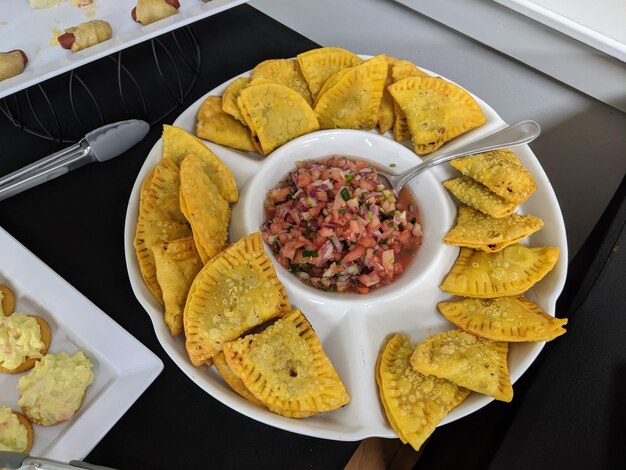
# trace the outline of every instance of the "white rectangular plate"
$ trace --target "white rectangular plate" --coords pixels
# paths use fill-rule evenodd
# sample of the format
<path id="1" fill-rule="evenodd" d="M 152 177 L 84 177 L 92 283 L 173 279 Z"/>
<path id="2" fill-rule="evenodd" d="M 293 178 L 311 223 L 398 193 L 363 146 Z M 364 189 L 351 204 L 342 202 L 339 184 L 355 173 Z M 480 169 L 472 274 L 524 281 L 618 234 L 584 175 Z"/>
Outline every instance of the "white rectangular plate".
<path id="1" fill-rule="evenodd" d="M 246 0 L 212 0 L 206 3 L 201 0 L 180 0 L 179 13 L 146 26 L 132 20 L 131 11 L 136 4 L 136 0 L 95 0 L 91 6 L 83 8 L 75 7 L 69 0 L 57 7 L 46 9 L 31 9 L 27 0 L 3 0 L 0 12 L 0 53 L 18 49 L 24 50 L 30 60 L 23 74 L 0 82 L 0 98 L 8 95 L 123 49 L 246 2 Z M 111 24 L 113 35 L 111 39 L 76 53 L 63 49 L 55 39 L 67 28 L 92 19 L 99 19 L 107 21 Z"/>
<path id="2" fill-rule="evenodd" d="M 41 316 L 50 324 L 52 333 L 50 353 L 65 351 L 71 354 L 80 349 L 93 362 L 95 381 L 87 390 L 85 401 L 77 413 L 69 421 L 53 426 L 34 425 L 34 444 L 31 454 L 65 461 L 84 458 L 160 373 L 163 368 L 161 360 L 5 231 L 0 227 L 0 283 L 7 285 L 13 290 L 16 298 L 16 311 Z M 7 405 L 19 412 L 17 382 L 24 374 L 0 374 L 0 405 Z"/>

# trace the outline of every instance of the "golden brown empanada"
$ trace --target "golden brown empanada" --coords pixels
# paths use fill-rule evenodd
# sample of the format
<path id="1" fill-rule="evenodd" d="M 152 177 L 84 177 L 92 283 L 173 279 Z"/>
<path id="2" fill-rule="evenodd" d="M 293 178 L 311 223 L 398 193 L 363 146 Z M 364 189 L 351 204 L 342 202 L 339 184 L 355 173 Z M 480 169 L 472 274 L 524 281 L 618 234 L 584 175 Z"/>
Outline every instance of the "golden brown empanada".
<path id="1" fill-rule="evenodd" d="M 472 207 L 494 218 L 504 217 L 513 213 L 517 206 L 516 204 L 508 202 L 498 196 L 483 185 L 468 177 L 461 177 L 443 182 L 443 186 L 447 189 L 462 203 Z"/>

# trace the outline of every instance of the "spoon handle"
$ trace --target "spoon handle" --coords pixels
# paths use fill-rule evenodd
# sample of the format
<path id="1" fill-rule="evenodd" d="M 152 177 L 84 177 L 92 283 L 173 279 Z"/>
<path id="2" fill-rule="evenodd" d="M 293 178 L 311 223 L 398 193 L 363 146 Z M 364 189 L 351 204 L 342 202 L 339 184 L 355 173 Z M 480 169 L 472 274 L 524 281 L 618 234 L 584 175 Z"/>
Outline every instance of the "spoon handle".
<path id="1" fill-rule="evenodd" d="M 447 162 L 456 158 L 503 148 L 526 144 L 538 137 L 541 131 L 539 124 L 531 120 L 526 120 L 497 131 L 478 140 L 425 161 L 419 165 L 398 176 L 398 181 L 401 187 L 417 174 L 428 168 Z"/>

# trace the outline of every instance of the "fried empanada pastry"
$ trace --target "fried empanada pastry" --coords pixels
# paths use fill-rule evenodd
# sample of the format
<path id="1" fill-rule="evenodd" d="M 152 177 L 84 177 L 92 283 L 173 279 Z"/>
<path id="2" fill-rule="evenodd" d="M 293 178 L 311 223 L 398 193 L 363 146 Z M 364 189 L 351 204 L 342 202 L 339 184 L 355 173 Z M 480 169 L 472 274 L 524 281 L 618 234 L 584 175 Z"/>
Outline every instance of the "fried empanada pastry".
<path id="1" fill-rule="evenodd" d="M 150 182 L 144 197 L 148 200 L 151 200 L 154 206 L 158 208 L 163 215 L 170 220 L 182 224 L 186 224 L 187 220 L 181 210 L 179 202 L 180 182 L 180 172 L 179 168 L 173 160 L 169 158 L 163 158 L 154 168 L 151 173 Z"/>
<path id="2" fill-rule="evenodd" d="M 251 84 L 242 90 L 238 99 L 238 104 L 246 122 L 252 133 L 252 138 L 257 141 L 262 153 L 266 155 L 276 148 L 297 137 L 319 129 L 319 124 L 311 107 L 301 95 L 287 86 L 274 83 L 263 82 L 258 84 Z"/>
<path id="3" fill-rule="evenodd" d="M 379 55 L 359 65 L 350 68 L 347 72 L 343 73 L 333 86 L 321 94 L 314 107 L 315 113 L 321 128 L 326 129 L 336 128 L 357 129 L 372 129 L 378 123 L 378 114 L 387 76 L 387 61 L 385 55 Z"/>
<path id="4" fill-rule="evenodd" d="M 520 205 L 534 192 L 537 186 L 532 174 L 523 166 L 515 154 L 506 148 L 453 160 L 449 163 L 464 175 L 469 177 L 481 183 L 493 192 L 508 202 Z"/>
<path id="5" fill-rule="evenodd" d="M 143 201 L 147 195 L 148 195 L 153 176 L 154 176 L 155 168 L 154 168 L 144 177 L 140 190 L 140 208 Z"/>
<path id="6" fill-rule="evenodd" d="M 406 60 L 396 60 L 390 71 L 392 78 L 392 83 L 411 77 L 430 77 L 427 73 L 424 72 L 411 62 Z M 392 98 L 395 118 L 394 120 L 393 129 L 394 138 L 398 141 L 410 140 L 411 136 L 406 116 L 399 105 Z"/>
<path id="7" fill-rule="evenodd" d="M 249 128 L 243 124 L 231 115 L 222 110 L 222 98 L 218 96 L 208 96 L 202 104 L 198 113 L 196 127 L 196 136 L 218 144 L 244 151 L 255 151 Z"/>
<path id="8" fill-rule="evenodd" d="M 209 259 L 216 255 L 227 246 L 228 226 L 230 218 L 230 208 L 228 202 L 222 198 L 217 187 L 206 172 L 206 162 L 194 154 L 189 154 L 180 164 L 180 198 L 185 202 L 185 213 L 193 230 L 193 234 L 196 245 L 200 246 Z"/>
<path id="9" fill-rule="evenodd" d="M 0 52 L 0 81 L 13 77 L 22 73 L 24 70 L 28 62 L 28 56 L 21 50 L 15 50 L 7 52 Z"/>
<path id="10" fill-rule="evenodd" d="M 234 117 L 245 126 L 247 126 L 237 103 L 237 99 L 242 89 L 248 86 L 250 79 L 247 77 L 239 77 L 234 80 L 227 86 L 222 95 L 222 110 Z"/>
<path id="11" fill-rule="evenodd" d="M 515 243 L 495 253 L 489 253 L 462 247 L 457 259 L 441 285 L 441 289 L 454 295 L 476 298 L 492 298 L 517 295 L 521 294 L 529 289 L 552 269 L 558 260 L 559 252 L 559 247 L 544 247 L 530 248 Z"/>
<path id="12" fill-rule="evenodd" d="M 446 332 L 433 335 L 417 346 L 410 359 L 410 363 L 415 370 L 421 373 L 449 380 L 460 386 L 492 397 L 500 401 L 511 402 L 513 395 L 513 390 L 508 371 L 507 359 L 508 353 L 508 343 L 494 341 L 473 335 L 461 330 L 452 330 Z"/>
<path id="13" fill-rule="evenodd" d="M 158 208 L 153 199 L 146 197 L 140 205 L 138 219 L 134 241 L 134 246 L 140 271 L 145 284 L 158 301 L 163 304 L 162 291 L 157 279 L 155 262 L 152 247 L 157 243 L 183 238 L 191 235 L 191 229 L 188 222 L 180 223 L 173 220 Z"/>
<path id="14" fill-rule="evenodd" d="M 472 207 L 492 217 L 497 218 L 505 217 L 512 214 L 518 205 L 506 201 L 491 191 L 480 183 L 468 177 L 464 176 L 443 182 L 443 186 L 447 189 L 462 203 Z"/>
<path id="15" fill-rule="evenodd" d="M 345 49 L 333 47 L 324 47 L 307 51 L 298 55 L 297 58 L 302 73 L 307 83 L 313 99 L 315 100 L 319 92 L 326 81 L 337 72 L 345 68 L 354 66 L 363 62 L 363 60 L 355 54 Z"/>
<path id="16" fill-rule="evenodd" d="M 203 167 L 205 171 L 217 187 L 221 196 L 228 202 L 237 202 L 238 198 L 238 191 L 234 177 L 229 168 L 201 141 L 194 136 L 182 129 L 174 126 L 164 125 L 162 137 L 163 145 L 163 158 L 171 158 L 179 166 L 184 158 L 191 153 L 201 158 L 206 163 Z"/>
<path id="17" fill-rule="evenodd" d="M 326 81 L 320 90 L 315 99 L 313 107 L 314 109 L 320 99 L 327 91 L 331 89 L 349 72 L 353 69 L 353 67 L 349 67 L 339 71 L 330 77 Z"/>
<path id="18" fill-rule="evenodd" d="M 462 246 L 488 252 L 494 252 L 499 251 L 507 246 L 517 243 L 543 227 L 543 221 L 538 217 L 530 215 L 523 215 L 514 213 L 500 218 L 494 218 L 468 206 L 459 205 L 456 225 L 442 238 L 445 244 L 456 246 Z"/>
<path id="19" fill-rule="evenodd" d="M 395 118 L 393 98 L 387 89 L 387 87 L 393 83 L 392 69 L 394 64 L 398 62 L 398 59 L 388 56 L 386 57 L 387 63 L 387 75 L 385 81 L 383 93 L 378 112 L 378 123 L 379 131 L 382 135 L 392 128 Z"/>
<path id="20" fill-rule="evenodd" d="M 457 326 L 473 334 L 495 341 L 520 342 L 541 341 L 549 341 L 565 333 L 563 326 L 567 324 L 567 319 L 556 318 L 544 312 L 539 306 L 521 296 L 519 297 L 502 297 L 491 299 L 474 299 L 468 298 L 458 301 L 438 302 L 437 307 L 444 317 Z"/>
<path id="21" fill-rule="evenodd" d="M 154 22 L 168 17 L 177 14 L 180 4 L 178 0 L 137 0 L 136 7 L 132 9 L 131 14 L 132 19 L 144 25 L 150 24 Z"/>
<path id="22" fill-rule="evenodd" d="M 300 94 L 311 107 L 313 100 L 308 85 L 301 71 L 297 60 L 293 59 L 270 59 L 260 63 L 251 71 L 250 80 L 265 79 L 269 81 L 287 86 Z"/>
<path id="23" fill-rule="evenodd" d="M 195 277 L 202 268 L 203 264 L 195 245 L 193 237 L 186 237 L 181 239 L 157 243 L 152 248 L 155 260 L 157 280 L 161 288 L 165 308 L 164 315 L 164 320 L 172 335 L 179 335 L 183 330 L 183 313 L 189 289 Z"/>
<path id="24" fill-rule="evenodd" d="M 335 410 L 350 402 L 350 398 L 342 381 L 322 347 L 321 343 L 305 316 L 299 310 L 295 310 L 275 322 L 260 333 L 248 335 L 235 341 L 224 343 L 223 348 L 227 363 L 254 396 L 272 411 L 283 416 L 297 418 L 310 416 L 319 413 Z"/>
<path id="25" fill-rule="evenodd" d="M 461 88 L 438 77 L 409 77 L 396 82 L 388 87 L 395 101 L 406 115 L 414 149 L 417 154 L 427 154 L 433 152 L 450 140 L 468 131 L 484 124 L 486 119 L 480 107 L 470 94 Z"/>
<path id="26" fill-rule="evenodd" d="M 391 338 L 382 351 L 379 361 L 378 371 L 379 393 L 392 428 L 397 432 L 402 441 L 410 444 L 417 451 L 435 429 L 444 417 L 467 397 L 469 390 L 462 388 L 447 380 L 421 374 L 411 366 L 410 359 L 415 347 L 405 335 L 397 334 Z"/>
<path id="27" fill-rule="evenodd" d="M 248 389 L 244 383 L 230 368 L 225 358 L 223 351 L 222 351 L 213 357 L 213 364 L 222 378 L 231 389 L 244 398 L 256 404 L 263 405 Z"/>
<path id="28" fill-rule="evenodd" d="M 102 42 L 111 38 L 112 34 L 112 30 L 111 26 L 107 21 L 99 20 L 93 20 L 81 23 L 74 27 L 67 28 L 64 33 L 57 38 L 60 45 L 66 49 L 71 49 L 72 52 L 77 52 Z"/>
<path id="29" fill-rule="evenodd" d="M 287 295 L 277 276 L 271 261 L 265 252 L 260 232 L 256 232 L 243 238 L 226 249 L 207 264 L 196 277 L 190 289 L 184 313 L 184 327 L 186 338 L 186 348 L 192 363 L 198 367 L 214 356 L 222 349 L 222 343 L 236 339 L 252 328 L 274 318 L 282 316 L 291 311 Z"/>

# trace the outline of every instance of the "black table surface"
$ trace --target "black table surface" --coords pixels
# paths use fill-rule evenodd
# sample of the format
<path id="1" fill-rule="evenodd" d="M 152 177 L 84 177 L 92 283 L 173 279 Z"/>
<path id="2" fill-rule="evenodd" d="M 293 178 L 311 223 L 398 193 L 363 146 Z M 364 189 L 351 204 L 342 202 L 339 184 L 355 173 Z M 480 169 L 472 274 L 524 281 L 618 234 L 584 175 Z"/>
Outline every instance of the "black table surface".
<path id="1" fill-rule="evenodd" d="M 129 196 L 139 170 L 152 146 L 160 137 L 162 123 L 156 123 L 143 141 L 120 157 L 105 163 L 91 165 L 1 202 L 0 219 L 5 229 L 164 361 L 164 371 L 86 457 L 87 461 L 120 469 L 269 468 L 302 468 L 319 469 L 344 468 L 360 442 L 340 442 L 308 437 L 273 428 L 239 414 L 209 396 L 184 375 L 159 345 L 148 317 L 131 290 L 124 257 L 124 220 Z M 605 275 L 609 295 L 591 296 L 572 321 L 567 335 L 545 348 L 539 360 L 516 386 L 514 404 L 493 403 L 466 418 L 438 429 L 426 445 L 416 468 L 520 468 L 611 468 L 611 462 L 625 462 L 619 443 L 624 443 L 624 406 L 623 401 L 625 343 L 618 327 L 624 323 L 624 258 L 594 267 L 595 277 L 606 265 L 615 272 Z M 191 26 L 199 41 L 202 66 L 198 82 L 179 109 L 161 122 L 170 124 L 180 112 L 212 88 L 268 58 L 292 57 L 318 45 L 245 4 L 201 21 Z M 5 174 L 67 145 L 29 135 L 0 116 L 0 174 Z M 604 311 L 620 318 L 611 329 L 601 315 Z M 571 292 L 584 284 L 580 276 L 567 280 Z M 575 291 L 559 303 L 566 309 L 572 308 Z M 584 260 L 574 267 L 582 274 L 594 266 Z M 592 361 L 585 367 L 576 366 L 581 353 Z M 135 54 L 133 60 L 151 62 L 149 55 Z M 582 252 L 578 258 L 597 251 L 595 245 Z M 51 85 L 51 93 L 65 93 Z M 612 287 L 621 281 L 621 290 Z M 90 73 L 97 74 L 97 63 Z M 601 340 L 606 334 L 611 343 Z"/>

